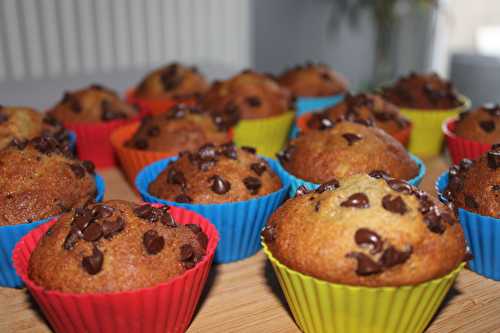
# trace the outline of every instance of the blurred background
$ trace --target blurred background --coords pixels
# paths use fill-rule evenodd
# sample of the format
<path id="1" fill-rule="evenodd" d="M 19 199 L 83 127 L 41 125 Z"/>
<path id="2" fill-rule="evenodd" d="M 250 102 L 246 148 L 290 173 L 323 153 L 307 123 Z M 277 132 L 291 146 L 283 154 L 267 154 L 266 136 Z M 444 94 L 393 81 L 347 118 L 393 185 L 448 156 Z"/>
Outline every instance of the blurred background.
<path id="1" fill-rule="evenodd" d="M 59 99 L 62 91 L 81 87 L 91 82 L 100 82 L 122 91 L 136 84 L 148 70 L 171 61 L 197 64 L 210 79 L 225 78 L 244 68 L 253 67 L 260 71 L 279 73 L 287 67 L 310 60 L 327 63 L 348 77 L 354 90 L 369 89 L 410 71 L 435 71 L 453 80 L 459 91 L 470 97 L 474 105 L 500 100 L 500 0 L 308 0 L 146 0 L 0 0 L 0 104 L 22 104 L 44 109 Z"/>

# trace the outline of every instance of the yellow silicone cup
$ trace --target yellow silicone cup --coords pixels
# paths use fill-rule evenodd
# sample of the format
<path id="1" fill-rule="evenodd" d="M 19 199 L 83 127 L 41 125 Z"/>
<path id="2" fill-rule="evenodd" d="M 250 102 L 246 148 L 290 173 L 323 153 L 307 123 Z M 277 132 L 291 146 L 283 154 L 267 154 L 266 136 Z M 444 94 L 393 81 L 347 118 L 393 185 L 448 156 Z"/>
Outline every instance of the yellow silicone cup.
<path id="1" fill-rule="evenodd" d="M 290 128 L 294 118 L 295 114 L 293 111 L 289 111 L 280 115 L 261 119 L 242 119 L 234 129 L 234 140 L 237 145 L 242 146 L 250 146 L 256 148 L 258 154 L 271 158 L 276 158 L 276 154 L 283 148 L 286 142 Z"/>
<path id="2" fill-rule="evenodd" d="M 460 100 L 463 102 L 462 106 L 453 109 L 443 110 L 432 110 L 412 109 L 400 107 L 400 111 L 404 116 L 408 117 L 413 124 L 413 128 L 409 145 L 409 151 L 419 156 L 431 156 L 440 154 L 444 137 L 441 128 L 442 124 L 447 118 L 455 116 L 464 111 L 470 108 L 470 100 L 464 96 L 460 96 Z"/>
<path id="3" fill-rule="evenodd" d="M 308 333 L 338 333 L 343 332 L 358 333 L 388 333 L 395 332 L 416 333 L 424 331 L 465 264 L 463 263 L 446 276 L 413 286 L 391 287 L 358 287 L 331 283 L 308 276 L 290 269 L 273 257 L 263 241 L 263 248 L 273 267 L 296 322 L 302 331 Z"/>

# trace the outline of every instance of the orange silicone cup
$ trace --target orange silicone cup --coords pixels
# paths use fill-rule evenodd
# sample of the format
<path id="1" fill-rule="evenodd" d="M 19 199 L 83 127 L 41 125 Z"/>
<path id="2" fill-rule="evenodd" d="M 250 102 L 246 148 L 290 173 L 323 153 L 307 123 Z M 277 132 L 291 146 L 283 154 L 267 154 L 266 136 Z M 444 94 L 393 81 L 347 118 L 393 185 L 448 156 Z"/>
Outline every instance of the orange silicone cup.
<path id="1" fill-rule="evenodd" d="M 160 98 L 142 98 L 135 96 L 135 89 L 128 89 L 125 94 L 125 99 L 129 104 L 137 106 L 142 116 L 147 115 L 152 115 L 159 114 L 165 112 L 169 110 L 174 106 L 179 104 L 196 105 L 197 103 L 195 99 L 182 99 Z"/>

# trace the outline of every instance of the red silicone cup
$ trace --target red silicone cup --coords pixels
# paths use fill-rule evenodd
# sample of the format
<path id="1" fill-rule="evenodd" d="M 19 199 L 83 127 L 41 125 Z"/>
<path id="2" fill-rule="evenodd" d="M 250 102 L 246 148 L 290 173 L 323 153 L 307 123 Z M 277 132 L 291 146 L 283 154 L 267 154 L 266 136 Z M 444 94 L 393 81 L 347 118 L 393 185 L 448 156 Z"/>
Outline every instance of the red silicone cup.
<path id="1" fill-rule="evenodd" d="M 442 130 L 444 134 L 447 145 L 448 151 L 450 152 L 451 158 L 454 164 L 459 163 L 462 159 L 466 158 L 471 159 L 476 159 L 485 153 L 491 150 L 491 144 L 487 144 L 471 140 L 465 139 L 454 134 L 457 119 L 455 116 L 444 121 L 442 126 Z"/>
<path id="2" fill-rule="evenodd" d="M 140 117 L 136 117 L 130 120 L 115 120 L 107 122 L 85 123 L 64 123 L 64 127 L 76 133 L 77 139 L 76 144 L 78 156 L 81 160 L 91 160 L 98 169 L 112 167 L 116 165 L 117 161 L 114 155 L 114 151 L 110 139 L 111 133 L 116 129 L 124 125 L 137 121 Z"/>
<path id="3" fill-rule="evenodd" d="M 153 287 L 124 292 L 106 293 L 89 293 L 81 294 L 47 290 L 35 284 L 28 276 L 28 265 L 31 254 L 38 242 L 45 233 L 56 221 L 55 219 L 35 229 L 20 240 L 13 251 L 13 260 L 15 269 L 40 307 L 53 329 L 57 332 L 138 332 L 184 332 L 189 326 L 202 291 L 207 279 L 219 237 L 215 227 L 206 219 L 197 213 L 177 207 L 171 207 L 170 212 L 177 222 L 183 224 L 198 224 L 208 237 L 207 254 L 196 266 L 177 277 Z"/>
<path id="4" fill-rule="evenodd" d="M 135 89 L 128 89 L 125 94 L 125 99 L 127 103 L 137 106 L 140 112 L 141 116 L 149 115 L 153 115 L 163 113 L 169 110 L 174 106 L 180 104 L 195 105 L 197 104 L 195 99 L 182 99 L 160 98 L 142 98 L 135 96 Z"/>

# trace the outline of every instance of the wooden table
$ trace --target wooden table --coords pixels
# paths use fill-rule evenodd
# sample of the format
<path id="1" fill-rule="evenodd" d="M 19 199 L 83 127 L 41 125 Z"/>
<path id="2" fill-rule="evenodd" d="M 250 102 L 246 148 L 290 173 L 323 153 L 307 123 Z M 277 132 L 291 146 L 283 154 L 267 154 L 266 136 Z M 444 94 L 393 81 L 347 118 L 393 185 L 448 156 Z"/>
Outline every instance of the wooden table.
<path id="1" fill-rule="evenodd" d="M 199 304 L 199 308 L 188 331 L 193 332 L 261 332 L 265 333 L 280 332 L 300 332 L 292 318 L 271 267 L 261 252 L 251 258 L 232 264 L 214 266 Z M 428 329 L 428 332 L 500 332 L 500 284 L 482 277 L 468 270 L 464 270 L 460 275 L 457 282 L 448 295 L 442 307 Z M 35 304 L 29 299 L 25 290 L 0 288 L 0 332 L 51 332 Z M 106 199 L 120 198 L 130 200 L 139 200 L 118 169 L 111 169 L 100 173 L 105 177 L 107 188 Z M 434 181 L 441 172 L 448 167 L 444 158 L 426 159 L 428 170 L 421 187 L 434 194 Z"/>

